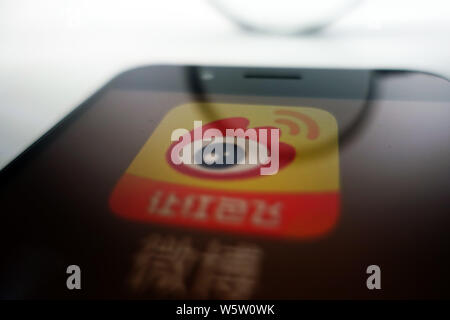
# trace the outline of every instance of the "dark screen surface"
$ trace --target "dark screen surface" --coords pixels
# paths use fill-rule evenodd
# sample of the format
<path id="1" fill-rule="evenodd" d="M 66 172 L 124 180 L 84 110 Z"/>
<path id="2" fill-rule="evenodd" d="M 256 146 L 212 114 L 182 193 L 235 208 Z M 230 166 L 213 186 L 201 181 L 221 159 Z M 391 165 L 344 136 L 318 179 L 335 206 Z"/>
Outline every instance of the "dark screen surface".
<path id="1" fill-rule="evenodd" d="M 450 93 L 448 81 L 425 73 L 389 71 L 155 66 L 137 69 L 120 74 L 1 172 L 0 200 L 2 210 L 0 296 L 4 298 L 115 298 L 270 299 L 364 299 L 449 298 L 450 191 Z M 305 107 L 322 110 L 333 116 L 337 123 L 339 195 L 339 217 L 330 230 L 315 237 L 286 238 L 178 224 L 150 222 L 129 219 L 114 212 L 109 201 L 116 185 L 170 110 L 187 103 L 201 104 L 207 113 L 214 109 L 207 106 L 218 104 L 257 108 L 268 106 Z M 82 290 L 67 290 L 68 265 L 78 265 L 82 271 Z M 367 289 L 367 266 L 378 265 L 381 271 L 381 290 Z M 325 152 L 319 152 L 308 161 L 319 161 Z M 147 165 L 156 166 L 160 158 Z M 220 194 L 220 187 L 212 186 Z"/>

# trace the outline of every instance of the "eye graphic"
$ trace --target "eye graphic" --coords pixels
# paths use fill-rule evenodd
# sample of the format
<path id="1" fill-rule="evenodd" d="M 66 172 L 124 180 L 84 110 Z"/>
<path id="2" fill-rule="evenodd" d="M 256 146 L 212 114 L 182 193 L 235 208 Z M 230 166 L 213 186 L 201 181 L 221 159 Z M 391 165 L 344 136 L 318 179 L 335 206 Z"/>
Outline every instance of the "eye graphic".
<path id="1" fill-rule="evenodd" d="M 222 170 L 230 169 L 233 167 L 235 167 L 244 162 L 246 154 L 244 149 L 237 144 L 224 142 L 222 143 L 217 143 L 213 143 L 205 146 L 195 153 L 194 159 L 198 159 L 197 162 L 199 162 L 202 167 L 206 169 Z"/>
<path id="2" fill-rule="evenodd" d="M 255 177 L 260 176 L 260 171 L 261 167 L 266 166 L 270 160 L 271 144 L 270 139 L 264 139 L 265 143 L 260 142 L 259 135 L 254 139 L 247 137 L 226 137 L 226 129 L 235 129 L 239 128 L 245 130 L 249 122 L 246 118 L 229 118 L 216 121 L 203 126 L 203 130 L 211 128 L 217 129 L 221 131 L 223 135 L 223 139 L 216 138 L 211 141 L 197 140 L 193 139 L 194 135 L 192 130 L 189 134 L 192 138 L 190 142 L 183 146 L 180 153 L 175 155 L 175 160 L 180 164 L 175 164 L 172 158 L 173 157 L 172 150 L 178 142 L 174 142 L 167 151 L 166 157 L 169 164 L 176 170 L 184 174 L 200 178 L 213 179 L 238 179 Z M 279 163 L 280 169 L 290 163 L 295 157 L 295 149 L 291 146 L 285 143 L 279 142 Z M 186 153 L 190 156 L 183 157 Z M 260 128 L 263 129 L 274 129 L 272 128 Z"/>
<path id="3" fill-rule="evenodd" d="M 225 141 L 217 142 L 213 141 L 209 143 L 205 142 L 198 144 L 192 142 L 183 147 L 182 153 L 191 151 L 191 156 L 190 161 L 183 162 L 181 165 L 175 167 L 178 171 L 198 177 L 226 179 L 247 177 L 259 175 L 259 170 L 262 164 L 259 160 L 252 162 L 250 160 L 249 150 L 259 150 L 256 148 L 261 148 L 263 152 L 267 152 L 267 146 L 250 139 L 238 138 L 234 138 L 234 142 Z"/>

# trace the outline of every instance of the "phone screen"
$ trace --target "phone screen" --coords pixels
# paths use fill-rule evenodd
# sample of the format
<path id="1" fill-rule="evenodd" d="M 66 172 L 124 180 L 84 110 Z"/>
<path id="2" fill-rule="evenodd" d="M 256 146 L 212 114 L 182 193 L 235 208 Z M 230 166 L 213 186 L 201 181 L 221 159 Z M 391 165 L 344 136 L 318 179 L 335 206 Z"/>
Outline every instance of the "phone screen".
<path id="1" fill-rule="evenodd" d="M 321 95 L 236 93 L 183 90 L 169 90 L 131 86 L 107 87 L 59 129 L 41 142 L 37 149 L 2 181 L 1 203 L 4 219 L 2 237 L 3 257 L 0 295 L 6 298 L 56 297 L 69 298 L 75 295 L 66 288 L 67 266 L 76 265 L 82 270 L 83 288 L 74 296 L 89 298 L 220 299 L 286 299 L 439 298 L 448 297 L 450 259 L 447 247 L 450 243 L 449 193 L 450 185 L 450 102 L 442 98 L 417 98 L 413 85 L 402 88 L 403 96 L 397 95 L 403 77 L 387 76 L 377 82 L 377 92 L 364 98 Z M 207 128 L 226 137 L 226 129 L 240 130 L 249 134 L 228 140 L 204 139 Z M 448 88 L 448 83 L 441 79 L 438 85 Z M 374 281 L 371 276 L 374 269 L 379 276 Z M 252 163 L 252 150 L 259 152 Z"/>

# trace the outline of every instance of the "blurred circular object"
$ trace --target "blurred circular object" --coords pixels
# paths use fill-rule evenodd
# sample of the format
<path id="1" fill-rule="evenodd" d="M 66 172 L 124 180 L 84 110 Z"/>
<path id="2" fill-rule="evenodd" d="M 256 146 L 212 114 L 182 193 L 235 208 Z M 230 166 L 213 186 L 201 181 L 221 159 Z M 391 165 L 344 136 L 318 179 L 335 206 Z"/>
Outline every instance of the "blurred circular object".
<path id="1" fill-rule="evenodd" d="M 248 30 L 268 33 L 287 34 L 303 34 L 316 32 L 334 22 L 357 6 L 363 0 L 318 0 L 312 1 L 298 0 L 210 0 L 211 4 L 224 15 L 242 28 Z"/>

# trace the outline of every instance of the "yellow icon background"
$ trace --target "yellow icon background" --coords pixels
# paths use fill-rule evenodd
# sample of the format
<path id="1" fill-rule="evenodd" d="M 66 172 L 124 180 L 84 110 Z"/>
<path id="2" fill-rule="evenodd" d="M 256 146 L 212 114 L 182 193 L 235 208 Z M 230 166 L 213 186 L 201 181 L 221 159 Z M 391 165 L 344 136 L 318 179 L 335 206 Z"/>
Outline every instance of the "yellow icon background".
<path id="1" fill-rule="evenodd" d="M 279 192 L 295 192 L 339 191 L 338 125 L 333 115 L 322 109 L 301 106 L 297 107 L 237 104 L 207 103 L 188 103 L 173 108 L 164 117 L 128 168 L 127 173 L 157 181 L 167 182 L 177 184 L 215 189 L 238 191 Z M 194 121 L 202 121 L 204 125 L 210 122 L 231 117 L 246 117 L 250 122 L 248 128 L 264 126 L 273 126 L 281 129 L 280 142 L 288 143 L 296 149 L 296 156 L 293 162 L 273 175 L 239 179 L 221 180 L 202 179 L 183 174 L 174 169 L 167 163 L 166 152 L 172 143 L 171 136 L 173 130 L 180 128 L 192 130 L 194 126 Z M 319 136 L 312 141 L 307 138 L 307 126 L 299 120 L 287 116 L 274 114 L 276 110 L 291 110 L 308 116 L 316 122 L 319 128 Z M 290 135 L 288 126 L 275 122 L 275 119 L 288 118 L 300 126 L 300 133 L 296 135 Z"/>

